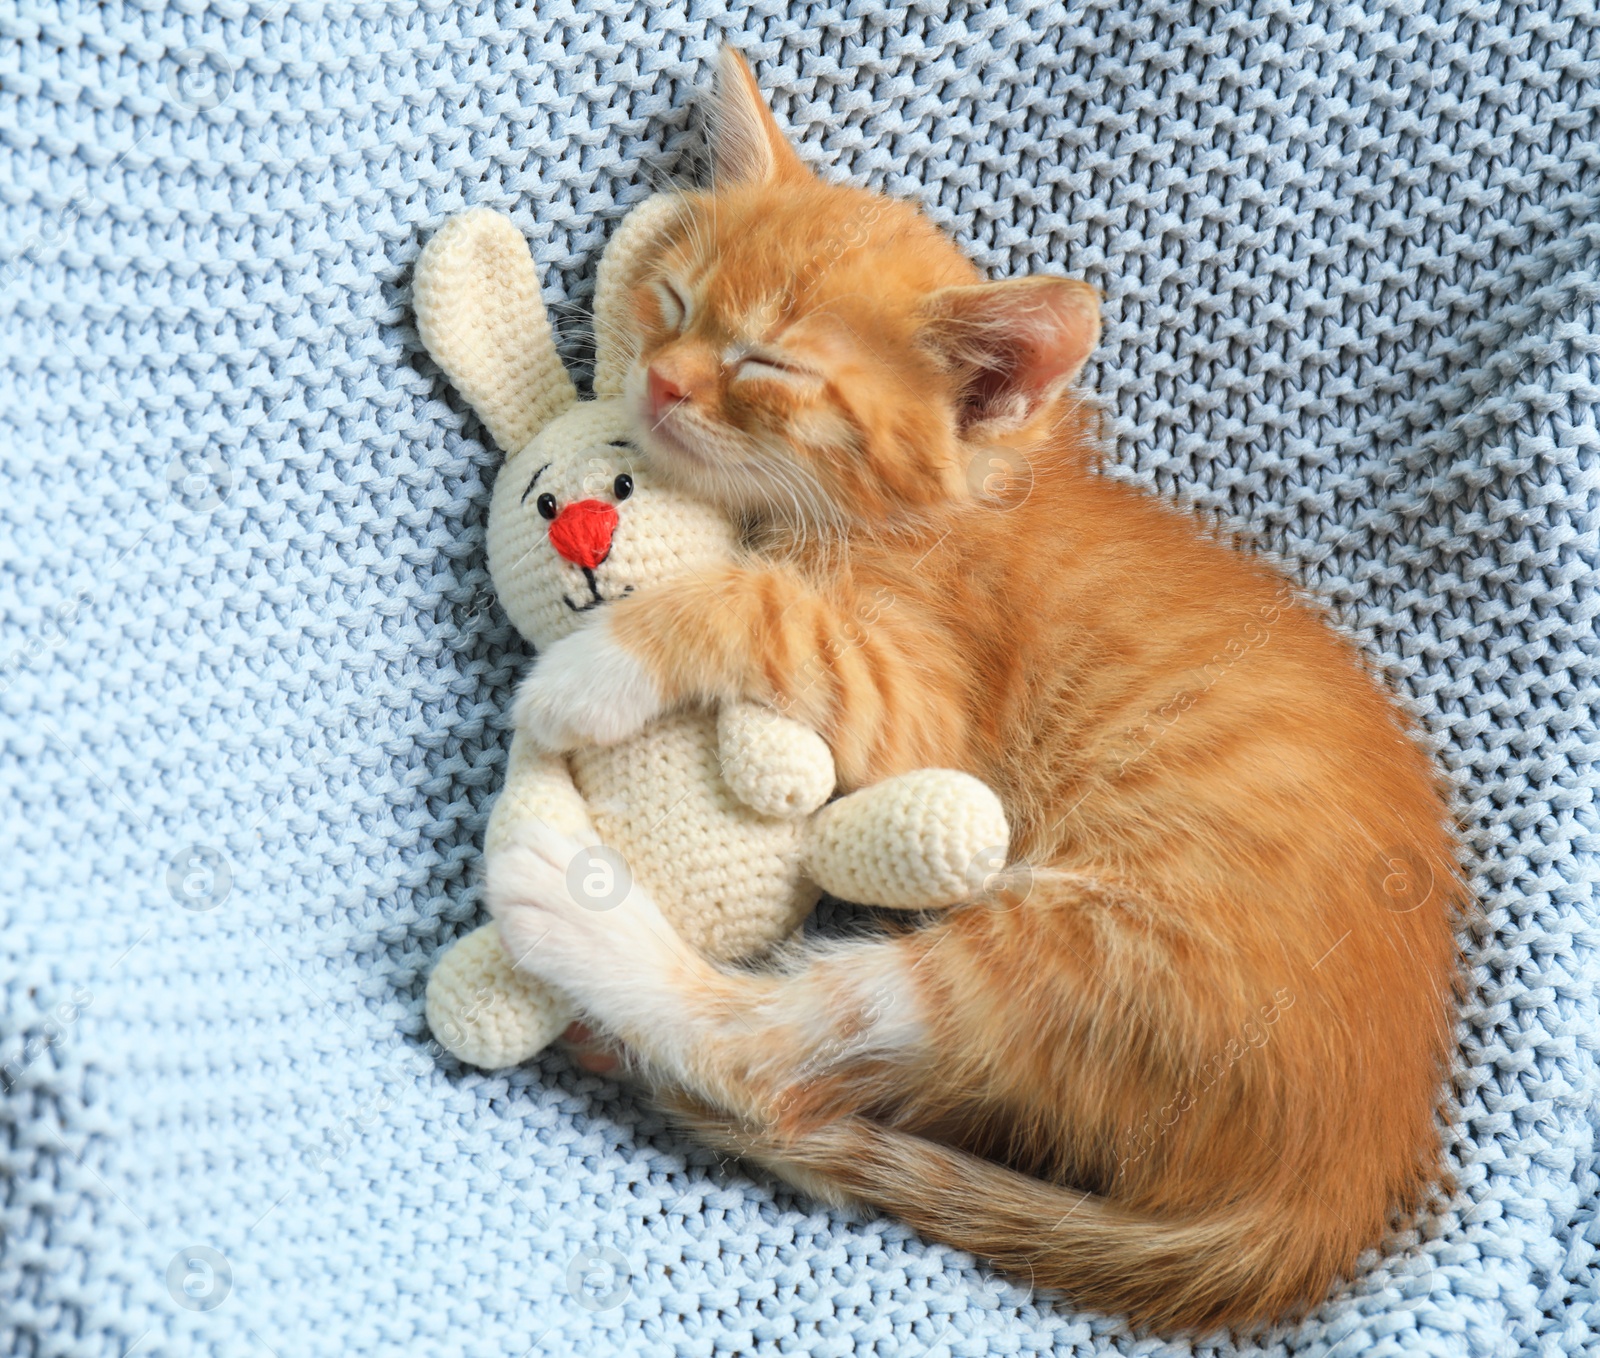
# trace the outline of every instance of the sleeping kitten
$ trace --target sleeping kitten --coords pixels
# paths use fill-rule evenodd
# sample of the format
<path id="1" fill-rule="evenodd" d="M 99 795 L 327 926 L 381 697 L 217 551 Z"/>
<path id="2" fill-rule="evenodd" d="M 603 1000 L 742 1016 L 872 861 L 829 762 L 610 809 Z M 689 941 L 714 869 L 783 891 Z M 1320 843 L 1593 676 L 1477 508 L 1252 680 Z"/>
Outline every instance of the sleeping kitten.
<path id="1" fill-rule="evenodd" d="M 1047 276 L 991 284 L 910 206 L 814 178 L 782 137 L 741 58 L 725 53 L 718 80 L 715 191 L 693 194 L 631 283 L 637 334 L 629 387 L 653 463 L 685 487 L 757 522 L 780 551 L 617 603 L 541 658 L 519 694 L 519 723 L 551 749 L 622 737 L 677 704 L 758 699 L 813 722 L 834 747 L 845 788 L 927 764 L 969 770 L 998 789 L 1014 825 L 1013 866 L 973 903 L 887 936 L 814 946 L 768 974 L 720 970 L 692 955 L 639 890 L 613 911 L 583 910 L 565 886 L 574 846 L 552 833 L 490 865 L 489 899 L 515 956 L 569 990 L 657 1092 L 711 1137 L 827 1199 L 865 1202 L 1093 1307 L 1173 1330 L 1268 1321 L 1306 1308 L 1383 1235 L 1392 1211 L 1416 1209 L 1441 1168 L 1435 1114 L 1449 1057 L 1457 970 L 1451 917 L 1465 901 L 1439 788 L 1403 719 L 1351 650 L 1267 568 L 1208 540 L 1184 517 L 1090 471 L 1094 425 L 1068 387 L 1098 340 L 1098 298 L 1085 284 Z"/>

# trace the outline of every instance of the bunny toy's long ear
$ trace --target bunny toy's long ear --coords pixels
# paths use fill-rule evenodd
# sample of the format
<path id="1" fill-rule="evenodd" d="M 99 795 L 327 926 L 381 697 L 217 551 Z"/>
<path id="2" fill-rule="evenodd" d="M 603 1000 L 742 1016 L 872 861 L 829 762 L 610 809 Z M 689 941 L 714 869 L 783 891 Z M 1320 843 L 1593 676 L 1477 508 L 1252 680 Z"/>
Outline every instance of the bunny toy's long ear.
<path id="1" fill-rule="evenodd" d="M 421 341 L 508 456 L 520 451 L 544 425 L 578 398 L 557 352 L 528 245 L 512 222 L 497 212 L 479 207 L 450 220 L 428 241 L 414 270 L 413 300 Z"/>
<path id="2" fill-rule="evenodd" d="M 628 308 L 628 296 L 643 269 L 650 263 L 654 245 L 680 221 L 687 205 L 679 195 L 664 193 L 649 197 L 632 210 L 615 231 L 603 251 L 598 270 L 594 306 L 596 357 L 593 387 L 597 397 L 621 395 L 626 374 L 636 354 L 636 324 Z"/>

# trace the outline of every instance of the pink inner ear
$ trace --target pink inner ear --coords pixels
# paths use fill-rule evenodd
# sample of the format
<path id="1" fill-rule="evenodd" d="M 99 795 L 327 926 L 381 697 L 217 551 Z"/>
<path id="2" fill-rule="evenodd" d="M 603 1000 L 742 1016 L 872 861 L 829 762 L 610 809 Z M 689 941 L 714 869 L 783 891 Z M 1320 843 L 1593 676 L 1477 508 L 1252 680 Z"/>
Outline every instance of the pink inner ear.
<path id="1" fill-rule="evenodd" d="M 1098 302 L 1090 288 L 1061 279 L 1059 284 L 1041 289 L 1019 313 L 1011 371 L 1012 383 L 1031 395 L 1041 395 L 1076 375 L 1099 340 Z"/>
<path id="2" fill-rule="evenodd" d="M 1085 283 L 1061 278 L 1039 277 L 945 290 L 930 298 L 930 340 L 968 370 L 965 399 L 971 421 L 1030 415 L 1039 402 L 1053 395 L 1076 375 L 1099 340 L 1098 294 Z"/>
<path id="3" fill-rule="evenodd" d="M 1076 369 L 1083 361 L 1071 362 L 1065 350 L 1025 338 L 1018 346 L 1009 377 L 1011 385 L 1030 395 L 1042 395 Z"/>

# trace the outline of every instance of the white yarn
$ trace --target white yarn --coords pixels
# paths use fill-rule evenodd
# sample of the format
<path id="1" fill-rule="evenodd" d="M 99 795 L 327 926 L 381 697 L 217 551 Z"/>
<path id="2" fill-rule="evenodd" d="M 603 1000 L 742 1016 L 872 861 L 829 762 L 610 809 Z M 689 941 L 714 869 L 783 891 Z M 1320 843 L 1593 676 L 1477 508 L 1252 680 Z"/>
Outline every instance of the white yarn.
<path id="1" fill-rule="evenodd" d="M 672 714 L 623 743 L 578 750 L 566 759 L 535 754 L 517 735 L 505 789 L 491 815 L 486 852 L 512 842 L 529 817 L 553 820 L 569 832 L 617 851 L 619 862 L 595 867 L 650 893 L 690 946 L 722 961 L 752 955 L 793 932 L 815 904 L 823 881 L 858 902 L 917 908 L 950 904 L 975 894 L 974 859 L 1007 841 L 1005 818 L 992 791 L 968 775 L 933 769 L 856 792 L 808 819 L 835 790 L 832 756 L 815 732 L 777 713 L 742 703 L 721 712 Z M 480 209 L 452 221 L 429 242 L 417 267 L 414 291 L 423 341 L 493 430 L 529 437 L 506 461 L 496 482 L 487 534 L 491 574 L 503 608 L 525 637 L 543 652 L 616 599 L 727 563 L 739 552 L 734 528 L 719 512 L 655 481 L 633 452 L 631 409 L 617 395 L 575 403 L 541 307 L 528 249 L 506 219 Z M 487 925 L 443 955 L 429 982 L 426 1014 L 438 1040 L 464 1061 L 490 1066 L 515 1063 L 541 1050 L 575 1016 L 571 1007 L 512 969 L 494 950 Z M 603 560 L 586 571 L 556 551 L 540 501 L 553 512 L 584 499 L 616 506 L 616 529 Z M 617 305 L 611 293 L 674 204 L 662 195 L 641 205 L 616 234 L 602 262 L 598 310 Z M 621 383 L 603 326 L 599 367 L 608 388 Z M 615 492 L 623 474 L 632 480 L 626 499 Z"/>

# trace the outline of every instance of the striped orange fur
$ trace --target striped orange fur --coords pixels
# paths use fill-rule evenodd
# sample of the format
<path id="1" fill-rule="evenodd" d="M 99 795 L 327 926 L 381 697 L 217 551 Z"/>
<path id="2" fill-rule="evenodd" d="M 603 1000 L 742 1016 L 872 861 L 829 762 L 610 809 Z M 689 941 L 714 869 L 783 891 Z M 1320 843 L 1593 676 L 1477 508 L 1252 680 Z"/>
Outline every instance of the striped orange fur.
<path id="1" fill-rule="evenodd" d="M 782 137 L 740 59 L 726 56 L 718 89 L 717 188 L 693 196 L 632 283 L 630 398 L 637 402 L 653 464 L 747 518 L 767 551 L 720 572 L 616 603 L 603 623 L 670 704 L 757 699 L 793 712 L 827 735 L 848 788 L 925 764 L 970 770 L 998 790 L 1014 824 L 1013 868 L 988 898 L 884 937 L 814 948 L 763 974 L 722 972 L 682 957 L 662 969 L 677 1020 L 662 1027 L 595 1004 L 648 1080 L 708 1135 L 827 1197 L 865 1201 L 1089 1305 L 1174 1331 L 1271 1321 L 1311 1305 L 1440 1177 L 1436 1114 L 1450 1057 L 1458 967 L 1451 925 L 1466 901 L 1439 781 L 1394 703 L 1343 640 L 1275 572 L 1202 534 L 1185 516 L 1093 471 L 1096 424 L 1070 386 L 1099 336 L 1095 297 L 1084 285 L 1050 277 L 990 284 L 912 207 L 812 176 Z M 1008 486 L 983 486 L 992 466 L 1012 473 Z"/>

